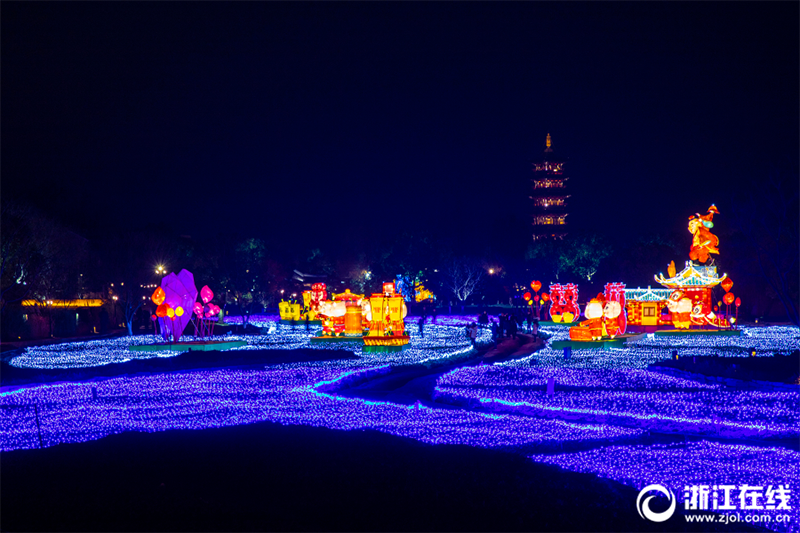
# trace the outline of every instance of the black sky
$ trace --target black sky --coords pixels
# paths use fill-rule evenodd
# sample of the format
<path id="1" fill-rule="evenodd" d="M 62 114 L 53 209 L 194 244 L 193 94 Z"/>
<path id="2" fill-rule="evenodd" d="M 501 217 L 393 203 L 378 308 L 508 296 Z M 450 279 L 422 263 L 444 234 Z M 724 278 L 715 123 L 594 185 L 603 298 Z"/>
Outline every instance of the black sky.
<path id="1" fill-rule="evenodd" d="M 193 237 L 220 230 L 257 234 L 291 233 L 318 243 L 424 226 L 441 235 L 477 233 L 490 222 L 525 214 L 531 161 L 542 153 L 545 133 L 552 133 L 556 152 L 570 155 L 571 226 L 608 232 L 665 230 L 684 225 L 687 216 L 715 201 L 723 214 L 730 191 L 756 186 L 772 164 L 798 160 L 799 31 L 798 2 L 506 3 L 367 3 L 3 2 L 0 6 L 2 22 L 2 194 L 30 201 L 88 236 L 109 228 L 132 229 L 155 221 Z M 652 225 L 631 219 L 633 215 L 657 222 Z"/>

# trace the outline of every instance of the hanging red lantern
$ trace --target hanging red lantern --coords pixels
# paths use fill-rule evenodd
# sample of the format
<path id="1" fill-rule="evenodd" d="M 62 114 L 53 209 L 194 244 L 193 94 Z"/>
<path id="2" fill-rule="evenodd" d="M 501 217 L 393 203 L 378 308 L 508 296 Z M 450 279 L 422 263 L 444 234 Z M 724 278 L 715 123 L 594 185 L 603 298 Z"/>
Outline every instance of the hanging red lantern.
<path id="1" fill-rule="evenodd" d="M 723 288 L 726 293 L 729 292 L 733 285 L 733 281 L 728 277 L 726 277 L 721 283 L 722 288 Z"/>
<path id="2" fill-rule="evenodd" d="M 737 297 L 735 300 L 735 305 L 737 308 L 740 307 L 741 303 L 741 299 Z"/>
<path id="3" fill-rule="evenodd" d="M 541 300 L 546 303 L 550 298 L 548 294 L 547 293 L 543 293 L 541 296 Z"/>
<path id="4" fill-rule="evenodd" d="M 535 291 L 533 292 L 538 292 L 540 289 L 542 285 L 540 281 L 536 280 L 531 282 L 531 288 Z"/>
<path id="5" fill-rule="evenodd" d="M 525 292 L 523 296 L 523 298 L 527 301 L 529 301 L 531 298 L 531 293 L 529 292 Z"/>
<path id="6" fill-rule="evenodd" d="M 729 292 L 727 293 L 726 293 L 723 299 L 726 304 L 730 305 L 734 302 L 735 298 L 734 293 L 730 292 Z"/>

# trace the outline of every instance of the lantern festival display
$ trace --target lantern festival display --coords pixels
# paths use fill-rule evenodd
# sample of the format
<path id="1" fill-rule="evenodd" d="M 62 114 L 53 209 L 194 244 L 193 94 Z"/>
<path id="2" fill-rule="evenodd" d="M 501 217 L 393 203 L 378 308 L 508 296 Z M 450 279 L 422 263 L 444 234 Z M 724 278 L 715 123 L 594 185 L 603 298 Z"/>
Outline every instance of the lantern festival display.
<path id="1" fill-rule="evenodd" d="M 697 213 L 689 218 L 688 229 L 692 236 L 689 258 L 683 270 L 677 272 L 674 261 L 667 266 L 668 278 L 661 274 L 656 275 L 655 279 L 665 289 L 626 289 L 628 319 L 633 331 L 640 332 L 649 332 L 667 328 L 672 328 L 676 330 L 731 328 L 732 322 L 719 314 L 719 307 L 715 312 L 713 298 L 713 288 L 719 284 L 727 294 L 734 283 L 724 274 L 718 275 L 713 256 L 719 255 L 719 238 L 709 231 L 714 227 L 713 217 L 720 212 L 713 204 L 704 215 Z"/>
<path id="2" fill-rule="evenodd" d="M 285 323 L 292 323 L 300 321 L 308 321 L 315 324 L 320 323 L 318 316 L 320 304 L 327 298 L 326 283 L 314 283 L 310 290 L 303 291 L 302 295 L 303 301 L 302 305 L 294 300 L 286 301 L 282 300 L 279 304 L 279 310 L 280 320 Z"/>
<path id="3" fill-rule="evenodd" d="M 194 282 L 194 277 L 192 273 L 184 269 L 177 274 L 173 272 L 162 279 L 161 287 L 157 288 L 151 299 L 157 305 L 156 314 L 162 337 L 165 341 L 178 342 L 191 319 L 198 292 Z"/>
<path id="4" fill-rule="evenodd" d="M 178 343 L 188 324 L 193 322 L 195 329 L 195 336 L 204 337 L 213 334 L 213 317 L 219 314 L 220 308 L 212 303 L 213 293 L 208 286 L 204 286 L 200 292 L 203 305 L 196 301 L 198 294 L 196 287 L 193 274 L 187 270 L 183 269 L 177 274 L 171 273 L 163 278 L 161 286 L 156 289 L 151 297 L 151 301 L 157 306 L 155 316 L 160 329 L 161 335 L 165 342 Z M 192 319 L 193 315 L 197 317 L 196 321 Z"/>
<path id="5" fill-rule="evenodd" d="M 383 293 L 373 293 L 369 299 L 371 318 L 369 332 L 364 337 L 365 350 L 371 347 L 384 348 L 393 348 L 400 349 L 409 342 L 410 338 L 405 332 L 404 319 L 407 313 L 407 308 L 402 294 L 397 292 L 393 283 L 383 283 Z"/>
<path id="6" fill-rule="evenodd" d="M 625 305 L 625 287 L 623 283 L 610 283 L 605 285 L 605 292 L 592 299 L 587 305 L 584 314 L 586 319 L 576 326 L 571 327 L 569 331 L 570 339 L 574 341 L 592 341 L 608 339 L 613 339 L 618 336 L 626 334 L 627 320 Z"/>
<path id="7" fill-rule="evenodd" d="M 369 296 L 353 293 L 348 289 L 343 293 L 331 294 L 331 300 L 321 300 L 316 310 L 316 317 L 322 322 L 322 332 L 311 340 L 318 341 L 332 340 L 363 339 L 365 347 L 393 347 L 400 349 L 409 342 L 410 337 L 406 335 L 404 319 L 407 313 L 404 295 L 397 290 L 394 282 L 383 283 L 382 293 L 375 293 Z"/>
<path id="8" fill-rule="evenodd" d="M 574 284 L 570 283 L 565 285 L 555 284 L 550 286 L 549 291 L 549 298 L 551 302 L 550 315 L 552 321 L 558 323 L 573 323 L 580 315 L 580 308 L 577 301 L 578 297 L 578 287 Z"/>
<path id="9" fill-rule="evenodd" d="M 193 310 L 196 318 L 193 322 L 195 326 L 195 335 L 203 339 L 209 336 L 213 336 L 213 331 L 216 321 L 215 317 L 220 313 L 221 309 L 210 301 L 214 298 L 214 294 L 207 285 L 201 289 L 200 294 L 202 302 L 195 302 Z"/>
<path id="10" fill-rule="evenodd" d="M 423 284 L 419 283 L 416 283 L 414 288 L 415 294 L 415 299 L 416 303 L 431 302 L 435 301 L 435 297 L 433 293 L 429 290 L 425 288 Z"/>

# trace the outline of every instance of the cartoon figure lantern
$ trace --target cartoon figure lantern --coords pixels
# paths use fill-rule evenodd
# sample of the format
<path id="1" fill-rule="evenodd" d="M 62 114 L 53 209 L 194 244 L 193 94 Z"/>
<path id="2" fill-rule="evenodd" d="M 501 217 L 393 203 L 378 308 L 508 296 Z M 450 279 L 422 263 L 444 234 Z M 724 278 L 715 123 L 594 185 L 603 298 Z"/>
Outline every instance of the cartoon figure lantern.
<path id="1" fill-rule="evenodd" d="M 585 320 L 578 325 L 570 328 L 569 333 L 570 339 L 576 341 L 580 341 L 599 340 L 607 334 L 603 318 L 604 314 L 604 301 L 602 293 L 588 302 L 584 311 Z"/>
<path id="2" fill-rule="evenodd" d="M 627 325 L 624 291 L 625 287 L 623 283 L 607 283 L 603 294 L 599 294 L 587 304 L 584 314 L 587 320 L 583 321 L 578 325 L 570 328 L 570 339 L 583 341 L 590 340 L 599 340 L 605 338 L 612 338 L 625 333 Z"/>
<path id="3" fill-rule="evenodd" d="M 565 285 L 555 284 L 550 286 L 549 292 L 551 301 L 550 315 L 553 322 L 562 323 L 571 323 L 575 321 L 581 313 L 577 302 L 578 294 L 578 289 L 576 285 L 570 283 Z"/>
<path id="4" fill-rule="evenodd" d="M 301 312 L 300 319 L 307 319 L 311 321 L 317 320 L 317 316 L 320 303 L 327 298 L 326 283 L 313 283 L 311 290 L 303 291 L 302 295 L 304 312 Z M 286 318 L 291 320 L 291 317 Z"/>
<path id="5" fill-rule="evenodd" d="M 688 329 L 691 324 L 691 320 L 690 316 L 693 308 L 691 299 L 685 297 L 684 291 L 680 290 L 675 290 L 670 296 L 667 303 L 672 321 L 676 329 Z"/>
<path id="6" fill-rule="evenodd" d="M 690 218 L 688 229 L 693 236 L 690 252 L 690 259 L 702 264 L 706 263 L 709 260 L 710 254 L 719 254 L 719 239 L 709 231 L 713 226 L 713 214 L 720 214 L 714 204 L 708 210 L 707 215 L 701 215 L 698 213 Z"/>

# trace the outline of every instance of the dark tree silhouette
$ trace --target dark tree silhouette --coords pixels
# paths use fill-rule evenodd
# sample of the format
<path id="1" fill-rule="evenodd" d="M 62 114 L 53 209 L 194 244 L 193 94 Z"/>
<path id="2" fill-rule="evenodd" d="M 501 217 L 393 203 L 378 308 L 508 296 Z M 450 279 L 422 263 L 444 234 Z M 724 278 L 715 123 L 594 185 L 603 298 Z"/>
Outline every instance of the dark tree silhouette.
<path id="1" fill-rule="evenodd" d="M 739 259 L 743 261 L 750 259 L 756 263 L 758 271 L 784 307 L 789 321 L 800 327 L 800 316 L 798 316 L 798 296 L 800 249 L 798 230 L 798 222 L 800 218 L 800 191 L 797 172 L 773 169 L 766 178 L 748 189 L 748 195 L 745 200 L 731 203 L 736 206 L 732 211 L 733 222 L 744 237 L 748 245 L 745 249 L 749 252 Z"/>

